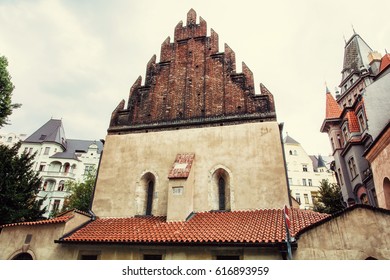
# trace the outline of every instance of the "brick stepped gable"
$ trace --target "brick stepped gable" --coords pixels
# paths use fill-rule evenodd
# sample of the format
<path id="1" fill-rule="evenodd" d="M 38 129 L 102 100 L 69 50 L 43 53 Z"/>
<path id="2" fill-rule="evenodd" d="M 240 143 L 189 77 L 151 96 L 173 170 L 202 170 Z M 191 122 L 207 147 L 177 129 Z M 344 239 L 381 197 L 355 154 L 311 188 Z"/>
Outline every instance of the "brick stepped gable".
<path id="1" fill-rule="evenodd" d="M 112 114 L 109 130 L 109 134 L 128 133 L 139 131 L 169 129 L 180 127 L 197 127 L 215 125 L 223 123 L 237 123 L 259 121 L 276 121 L 276 116 L 273 95 L 266 89 L 264 85 L 260 84 L 260 95 L 255 95 L 253 74 L 246 64 L 242 62 L 242 73 L 236 73 L 235 53 L 226 43 L 224 52 L 219 52 L 218 45 L 218 34 L 211 28 L 211 35 L 207 37 L 206 21 L 201 18 L 199 24 L 196 23 L 196 12 L 191 9 L 187 15 L 187 25 L 183 26 L 182 20 L 177 24 L 174 34 L 174 42 L 170 43 L 169 36 L 161 45 L 160 63 L 156 63 L 156 54 L 151 58 L 147 65 L 145 82 L 142 86 L 142 80 L 140 76 L 131 88 L 127 108 L 125 108 L 125 101 L 122 100 Z"/>

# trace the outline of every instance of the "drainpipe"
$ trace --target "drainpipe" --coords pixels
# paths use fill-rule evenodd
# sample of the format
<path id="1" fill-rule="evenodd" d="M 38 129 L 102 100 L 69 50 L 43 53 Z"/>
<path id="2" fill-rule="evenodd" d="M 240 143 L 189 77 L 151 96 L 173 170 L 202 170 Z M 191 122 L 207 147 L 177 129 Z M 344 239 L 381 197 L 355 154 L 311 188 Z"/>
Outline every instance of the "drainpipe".
<path id="1" fill-rule="evenodd" d="M 103 145 L 103 150 L 101 152 L 100 159 L 99 157 L 98 167 L 96 172 L 96 176 L 94 184 L 93 189 L 92 195 L 89 207 L 88 213 L 92 215 L 91 219 L 92 221 L 96 219 L 96 215 L 95 214 L 92 210 L 92 207 L 95 193 L 96 187 L 97 182 L 100 168 L 101 160 L 102 160 L 104 147 L 105 141 L 104 139 L 100 139 Z"/>
<path id="2" fill-rule="evenodd" d="M 282 133 L 284 124 L 283 122 L 279 124 L 280 139 L 281 143 L 283 159 L 285 171 L 286 184 L 287 188 L 289 202 L 289 206 L 292 207 L 291 191 L 290 188 L 288 178 L 287 167 L 285 153 L 283 139 Z"/>

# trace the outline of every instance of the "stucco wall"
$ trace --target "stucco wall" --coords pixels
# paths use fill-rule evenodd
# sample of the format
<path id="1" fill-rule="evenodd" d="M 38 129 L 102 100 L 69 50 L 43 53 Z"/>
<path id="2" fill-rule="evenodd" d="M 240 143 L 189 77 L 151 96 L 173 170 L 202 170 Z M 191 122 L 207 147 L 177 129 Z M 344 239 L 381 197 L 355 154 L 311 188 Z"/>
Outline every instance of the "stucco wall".
<path id="1" fill-rule="evenodd" d="M 370 256 L 379 259 L 390 259 L 390 215 L 369 209 L 363 208 L 356 208 L 341 215 L 321 225 L 302 234 L 298 241 L 298 248 L 293 255 L 294 259 L 315 259 L 317 260 L 322 259 L 329 260 L 333 259 L 358 260 L 363 260 Z"/>
<path id="2" fill-rule="evenodd" d="M 62 259 L 67 259 L 71 258 L 71 254 L 66 248 L 62 248 L 53 242 L 63 235 L 65 223 L 59 223 L 57 224 L 53 224 L 30 226 L 16 226 L 3 228 L 0 234 L 0 259 L 3 260 L 11 259 L 20 253 L 25 252 L 29 253 L 34 259 L 39 260 Z M 30 243 L 25 245 L 26 236 L 30 233 L 32 235 Z"/>
<path id="3" fill-rule="evenodd" d="M 195 159 L 192 167 L 195 176 L 194 185 L 194 212 L 212 210 L 215 203 L 210 199 L 215 196 L 209 194 L 213 188 L 212 172 L 219 168 L 223 168 L 229 173 L 231 210 L 281 207 L 288 202 L 285 172 L 278 124 L 274 122 L 265 122 L 236 125 L 154 132 L 107 136 L 93 203 L 93 211 L 99 216 L 132 216 L 137 214 L 136 195 L 136 190 L 141 183 L 142 176 L 150 171 L 156 179 L 152 215 L 167 215 L 168 180 L 167 176 L 178 153 L 195 153 Z"/>

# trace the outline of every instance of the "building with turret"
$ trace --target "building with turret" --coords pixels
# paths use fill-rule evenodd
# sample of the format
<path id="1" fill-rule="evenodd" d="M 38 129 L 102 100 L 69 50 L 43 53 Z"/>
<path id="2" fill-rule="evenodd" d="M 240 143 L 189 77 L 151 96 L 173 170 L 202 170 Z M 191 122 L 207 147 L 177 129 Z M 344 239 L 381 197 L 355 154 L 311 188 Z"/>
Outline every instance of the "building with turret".
<path id="1" fill-rule="evenodd" d="M 369 161 L 363 156 L 381 130 L 385 127 L 389 120 L 389 79 L 388 70 L 387 55 L 383 57 L 377 52 L 372 50 L 364 40 L 356 32 L 346 43 L 344 51 L 344 58 L 340 88 L 335 97 L 326 89 L 326 104 L 325 117 L 320 131 L 328 134 L 335 159 L 333 167 L 338 181 L 342 189 L 344 201 L 350 205 L 357 203 L 378 206 L 378 195 L 384 196 L 382 180 L 379 187 L 374 184 L 373 170 Z"/>
<path id="2" fill-rule="evenodd" d="M 122 100 L 112 112 L 96 182 L 92 206 L 88 214 L 76 210 L 63 213 L 52 219 L 33 222 L 24 222 L 2 226 L 0 237 L 0 259 L 58 259 L 207 260 L 312 259 L 389 259 L 390 211 L 363 205 L 355 205 L 333 216 L 308 210 L 293 208 L 287 180 L 283 149 L 282 126 L 277 121 L 273 94 L 262 84 L 256 93 L 252 73 L 244 63 L 240 74 L 236 70 L 235 54 L 226 43 L 223 51 L 218 50 L 218 34 L 213 29 L 208 37 L 206 22 L 191 9 L 187 14 L 186 25 L 180 22 L 175 28 L 173 41 L 169 37 L 162 43 L 159 63 L 154 55 L 147 64 L 145 79 L 137 78 L 126 100 Z M 363 226 L 374 219 L 375 223 L 369 226 Z M 357 238 L 345 238 L 352 235 Z"/>

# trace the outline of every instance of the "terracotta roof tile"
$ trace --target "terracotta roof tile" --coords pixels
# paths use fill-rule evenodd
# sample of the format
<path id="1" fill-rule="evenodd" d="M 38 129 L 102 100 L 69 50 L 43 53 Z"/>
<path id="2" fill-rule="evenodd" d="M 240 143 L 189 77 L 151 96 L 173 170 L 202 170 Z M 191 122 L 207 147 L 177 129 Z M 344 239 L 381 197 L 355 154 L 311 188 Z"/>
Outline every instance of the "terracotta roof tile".
<path id="1" fill-rule="evenodd" d="M 350 111 L 346 113 L 346 117 L 348 121 L 348 128 L 350 132 L 360 132 L 360 128 L 358 120 L 354 112 L 352 111 Z"/>
<path id="2" fill-rule="evenodd" d="M 26 225 L 40 225 L 49 224 L 62 223 L 66 222 L 71 219 L 74 215 L 66 215 L 62 216 L 50 219 L 37 221 L 27 222 L 23 222 L 17 223 L 7 224 L 0 226 L 0 228 L 15 226 Z"/>
<path id="3" fill-rule="evenodd" d="M 283 213 L 281 209 L 266 209 L 264 210 L 236 211 L 232 212 L 206 212 L 196 213 L 192 218 L 187 221 L 181 222 L 166 222 L 166 217 L 155 217 L 151 216 L 123 218 L 99 218 L 77 231 L 61 240 L 63 242 L 104 242 L 115 243 L 119 242 L 132 243 L 212 243 L 216 242 L 229 243 L 272 243 L 283 242 L 285 239 L 285 230 L 283 218 Z M 294 209 L 290 209 L 291 229 L 292 236 L 304 228 L 329 216 L 329 215 L 306 210 Z"/>
<path id="4" fill-rule="evenodd" d="M 339 118 L 341 114 L 342 110 L 341 109 L 334 98 L 329 91 L 326 94 L 326 114 L 325 118 L 328 119 Z"/>
<path id="5" fill-rule="evenodd" d="M 380 66 L 379 73 L 381 72 L 390 65 L 390 54 L 387 54 L 387 53 L 382 57 Z"/>
<path id="6" fill-rule="evenodd" d="M 185 154 L 179 154 L 177 155 L 174 163 L 170 172 L 168 176 L 169 179 L 172 179 L 187 178 L 189 175 L 195 155 L 192 153 L 189 153 Z"/>

